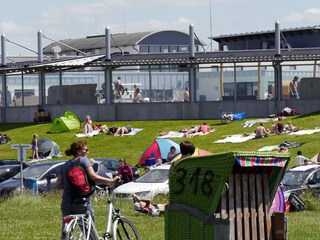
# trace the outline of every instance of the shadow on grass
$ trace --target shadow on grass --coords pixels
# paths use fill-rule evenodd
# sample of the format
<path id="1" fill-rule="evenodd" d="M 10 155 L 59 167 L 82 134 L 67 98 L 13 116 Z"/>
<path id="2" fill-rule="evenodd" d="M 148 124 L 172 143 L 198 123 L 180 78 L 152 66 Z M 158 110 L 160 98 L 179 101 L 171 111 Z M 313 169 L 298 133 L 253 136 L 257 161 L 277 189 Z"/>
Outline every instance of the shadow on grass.
<path id="1" fill-rule="evenodd" d="M 320 111 L 316 111 L 318 112 L 313 112 L 308 114 L 298 115 L 293 118 L 296 119 L 307 117 L 313 116 L 320 115 Z"/>
<path id="2" fill-rule="evenodd" d="M 17 123 L 13 124 L 1 124 L 0 127 L 0 132 L 16 129 L 30 126 L 34 125 L 38 125 L 37 124 L 23 123 Z"/>

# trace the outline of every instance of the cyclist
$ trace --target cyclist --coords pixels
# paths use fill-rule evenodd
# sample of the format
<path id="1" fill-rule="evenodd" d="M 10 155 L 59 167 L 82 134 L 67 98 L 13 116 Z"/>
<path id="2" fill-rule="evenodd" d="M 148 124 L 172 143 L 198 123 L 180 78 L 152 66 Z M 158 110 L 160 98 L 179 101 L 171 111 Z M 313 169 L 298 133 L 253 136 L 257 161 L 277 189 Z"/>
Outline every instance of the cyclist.
<path id="1" fill-rule="evenodd" d="M 96 174 L 89 159 L 88 159 L 87 155 L 89 151 L 86 141 L 78 141 L 71 143 L 70 148 L 65 151 L 67 156 L 72 156 L 73 158 L 65 163 L 62 168 L 57 180 L 56 184 L 56 188 L 63 188 L 62 202 L 61 205 L 62 216 L 64 217 L 68 215 L 73 214 L 72 206 L 78 199 L 73 196 L 73 192 L 70 184 L 68 181 L 67 174 L 72 165 L 76 162 L 85 170 L 88 177 L 92 182 L 106 182 L 104 183 L 115 182 L 121 178 L 117 176 L 112 179 L 102 177 Z M 91 204 L 90 197 L 85 198 L 87 208 L 90 212 L 94 219 L 93 209 Z M 63 229 L 63 223 L 62 226 Z"/>

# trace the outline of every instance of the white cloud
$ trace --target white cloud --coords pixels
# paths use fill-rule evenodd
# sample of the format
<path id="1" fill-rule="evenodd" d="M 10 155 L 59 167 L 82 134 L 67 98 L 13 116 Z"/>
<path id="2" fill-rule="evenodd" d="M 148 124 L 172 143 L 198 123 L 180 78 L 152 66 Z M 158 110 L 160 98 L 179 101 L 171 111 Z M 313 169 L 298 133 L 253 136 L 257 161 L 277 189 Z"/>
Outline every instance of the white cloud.
<path id="1" fill-rule="evenodd" d="M 280 22 L 289 23 L 302 23 L 306 24 L 310 23 L 319 22 L 320 20 L 320 8 L 309 8 L 311 9 L 307 9 L 301 12 L 291 12 L 282 18 Z"/>
<path id="2" fill-rule="evenodd" d="M 152 5 L 166 5 L 169 7 L 173 5 L 182 6 L 201 6 L 208 5 L 210 2 L 210 0 L 152 0 Z M 121 2 L 123 6 L 134 5 L 144 5 L 146 6 L 150 4 L 150 0 L 138 0 L 132 1 L 124 0 L 120 0 L 116 2 Z M 211 0 L 212 5 L 213 4 L 215 3 L 228 2 L 244 2 L 249 0 Z"/>
<path id="3" fill-rule="evenodd" d="M 0 23 L 0 27 L 1 31 L 9 35 L 12 34 L 14 35 L 19 34 L 26 34 L 34 32 L 34 29 L 24 27 L 13 22 L 3 21 L 1 22 Z"/>
<path id="4" fill-rule="evenodd" d="M 124 32 L 124 27 L 126 30 L 126 32 L 142 32 L 147 31 L 168 30 L 168 29 L 175 30 L 179 30 L 183 32 L 188 32 L 188 29 L 189 25 L 193 22 L 189 19 L 184 17 L 179 18 L 172 21 L 163 21 L 155 19 L 149 20 L 150 21 L 138 22 L 131 22 L 126 24 L 126 26 L 123 26 L 123 24 L 116 24 L 110 25 L 111 32 L 114 33 Z"/>

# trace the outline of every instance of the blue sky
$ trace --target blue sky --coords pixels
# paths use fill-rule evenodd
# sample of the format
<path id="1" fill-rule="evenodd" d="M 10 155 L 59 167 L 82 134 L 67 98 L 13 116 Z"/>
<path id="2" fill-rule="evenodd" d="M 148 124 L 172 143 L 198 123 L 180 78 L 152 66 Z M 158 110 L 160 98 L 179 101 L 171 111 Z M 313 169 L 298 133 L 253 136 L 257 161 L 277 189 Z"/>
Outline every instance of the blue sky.
<path id="1" fill-rule="evenodd" d="M 0 34 L 4 34 L 10 40 L 33 50 L 37 51 L 37 32 L 40 28 L 44 35 L 56 40 L 72 38 L 81 38 L 87 36 L 104 34 L 105 27 L 109 26 L 112 33 L 150 31 L 169 29 L 187 32 L 190 24 L 194 24 L 196 34 L 205 42 L 209 44 L 208 38 L 212 32 L 212 36 L 258 31 L 273 30 L 275 21 L 279 19 L 281 28 L 290 28 L 320 25 L 320 2 L 315 0 L 302 1 L 284 0 L 271 0 L 267 1 L 257 0 L 150 0 L 63 0 L 48 1 L 32 0 L 25 1 L 11 0 L 1 2 L 0 27 Z M 35 55 L 33 53 L 7 42 L 7 55 Z M 48 40 L 43 39 L 43 46 L 52 43 Z M 217 48 L 213 44 L 213 49 Z"/>

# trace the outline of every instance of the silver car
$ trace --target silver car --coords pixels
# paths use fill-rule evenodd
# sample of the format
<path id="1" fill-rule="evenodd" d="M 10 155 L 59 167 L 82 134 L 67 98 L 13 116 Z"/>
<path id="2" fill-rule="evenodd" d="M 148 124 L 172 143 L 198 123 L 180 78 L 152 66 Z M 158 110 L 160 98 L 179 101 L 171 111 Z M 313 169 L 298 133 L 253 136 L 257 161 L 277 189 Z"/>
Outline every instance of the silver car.
<path id="1" fill-rule="evenodd" d="M 53 188 L 57 179 L 58 175 L 60 174 L 61 168 L 66 161 L 64 160 L 57 160 L 59 161 L 42 162 L 32 165 L 22 171 L 23 182 L 25 186 L 33 191 L 45 192 Z M 0 197 L 4 197 L 11 194 L 15 192 L 21 192 L 21 172 L 12 178 L 1 183 L 0 184 Z"/>

